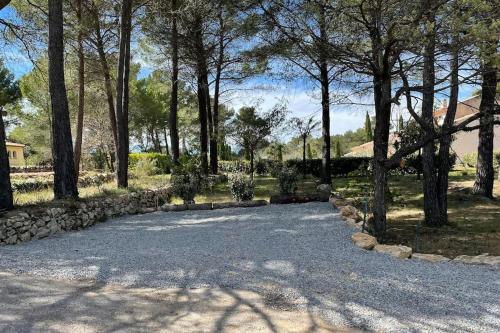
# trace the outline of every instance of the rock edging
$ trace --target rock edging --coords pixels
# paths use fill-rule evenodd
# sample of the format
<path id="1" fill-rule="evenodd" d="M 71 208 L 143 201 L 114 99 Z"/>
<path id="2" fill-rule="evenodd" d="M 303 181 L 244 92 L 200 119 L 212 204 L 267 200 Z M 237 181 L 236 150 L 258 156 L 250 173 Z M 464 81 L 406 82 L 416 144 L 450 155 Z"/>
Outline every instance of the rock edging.
<path id="1" fill-rule="evenodd" d="M 99 198 L 82 201 L 61 201 L 39 206 L 25 208 L 9 212 L 4 216 L 0 218 L 0 245 L 11 245 L 30 240 L 43 238 L 60 232 L 83 229 L 108 219 L 128 214 L 149 213 L 155 211 L 165 202 L 170 201 L 171 195 L 170 188 L 161 188 L 159 189 L 136 192 L 112 198 Z"/>
<path id="2" fill-rule="evenodd" d="M 496 266 L 500 266 L 500 256 L 489 256 L 487 253 L 476 256 L 460 255 L 453 259 L 453 260 L 444 256 L 435 254 L 414 253 L 411 247 L 400 245 L 392 245 L 378 244 L 377 239 L 362 230 L 363 220 L 358 210 L 347 200 L 339 196 L 332 195 L 329 200 L 330 204 L 336 209 L 340 211 L 340 215 L 346 223 L 361 231 L 356 231 L 351 237 L 354 244 L 359 247 L 366 250 L 372 250 L 378 252 L 387 254 L 400 259 L 409 259 L 429 261 L 434 263 L 445 262 L 453 262 L 467 264 L 474 264 Z M 368 228 L 370 216 L 367 222 Z"/>

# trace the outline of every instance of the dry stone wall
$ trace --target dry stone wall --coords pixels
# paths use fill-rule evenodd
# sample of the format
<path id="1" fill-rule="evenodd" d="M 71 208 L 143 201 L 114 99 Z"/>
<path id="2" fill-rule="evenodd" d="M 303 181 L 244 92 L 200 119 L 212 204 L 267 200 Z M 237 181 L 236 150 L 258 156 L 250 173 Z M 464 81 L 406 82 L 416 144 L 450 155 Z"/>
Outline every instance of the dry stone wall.
<path id="1" fill-rule="evenodd" d="M 165 203 L 170 201 L 171 193 L 169 188 L 157 189 L 132 193 L 112 198 L 100 198 L 84 201 L 51 203 L 45 207 L 41 206 L 25 208 L 9 212 L 0 218 L 0 245 L 8 245 L 15 244 L 33 239 L 43 238 L 59 232 L 82 229 L 111 218 L 129 214 L 152 212 Z"/>

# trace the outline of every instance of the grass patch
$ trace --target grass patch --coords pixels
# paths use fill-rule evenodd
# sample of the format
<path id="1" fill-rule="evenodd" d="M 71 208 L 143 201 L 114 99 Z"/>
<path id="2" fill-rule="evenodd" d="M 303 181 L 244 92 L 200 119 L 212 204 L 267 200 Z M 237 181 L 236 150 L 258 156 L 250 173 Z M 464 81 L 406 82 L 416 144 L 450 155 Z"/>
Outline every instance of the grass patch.
<path id="1" fill-rule="evenodd" d="M 422 210 L 423 205 L 422 182 L 414 176 L 398 176 L 390 177 L 389 182 L 394 201 L 388 208 L 388 243 L 395 244 L 403 244 L 412 247 L 422 253 L 436 253 L 451 257 L 463 254 L 474 255 L 485 253 L 492 255 L 500 255 L 500 200 L 491 200 L 470 194 L 474 181 L 474 171 L 468 170 L 454 170 L 450 175 L 450 185 L 448 201 L 449 225 L 439 228 L 431 228 L 423 226 L 424 215 Z M 362 207 L 364 186 L 370 187 L 371 180 L 364 178 L 334 178 L 334 188 L 347 198 L 354 199 L 358 207 Z M 494 190 L 496 198 L 500 197 L 500 182 L 496 181 Z"/>

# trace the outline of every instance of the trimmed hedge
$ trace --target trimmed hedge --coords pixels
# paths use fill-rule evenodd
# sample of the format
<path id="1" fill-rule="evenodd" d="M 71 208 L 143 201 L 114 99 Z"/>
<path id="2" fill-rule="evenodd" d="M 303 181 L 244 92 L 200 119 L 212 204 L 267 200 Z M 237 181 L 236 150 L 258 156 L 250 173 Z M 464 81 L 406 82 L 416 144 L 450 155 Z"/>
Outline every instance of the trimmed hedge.
<path id="1" fill-rule="evenodd" d="M 473 153 L 469 153 L 465 154 L 463 158 L 463 161 L 467 166 L 472 167 L 476 167 L 477 165 L 478 152 L 474 152 Z M 494 152 L 494 156 L 493 160 L 494 168 L 498 168 L 500 165 L 500 152 Z"/>
<path id="2" fill-rule="evenodd" d="M 149 159 L 155 161 L 156 166 L 160 172 L 166 174 L 171 173 L 172 162 L 170 156 L 165 154 L 156 153 L 133 153 L 129 154 L 129 167 L 134 168 L 137 164 L 139 160 Z"/>
<path id="3" fill-rule="evenodd" d="M 33 192 L 39 190 L 52 188 L 54 184 L 53 177 L 47 178 L 35 177 L 37 178 L 20 179 L 22 180 L 12 179 L 12 188 L 14 192 L 23 193 Z M 100 186 L 115 179 L 115 174 L 102 174 L 88 175 L 79 177 L 78 182 L 78 187 L 83 187 Z"/>
<path id="4" fill-rule="evenodd" d="M 366 173 L 369 169 L 370 164 L 372 159 L 371 157 L 342 157 L 331 159 L 331 172 L 332 176 L 347 176 L 353 173 Z M 311 174 L 316 177 L 320 177 L 321 175 L 322 159 L 311 159 L 306 161 L 306 169 L 308 174 Z M 293 167 L 299 170 L 303 170 L 303 164 L 302 160 L 287 160 L 284 164 L 288 167 Z"/>

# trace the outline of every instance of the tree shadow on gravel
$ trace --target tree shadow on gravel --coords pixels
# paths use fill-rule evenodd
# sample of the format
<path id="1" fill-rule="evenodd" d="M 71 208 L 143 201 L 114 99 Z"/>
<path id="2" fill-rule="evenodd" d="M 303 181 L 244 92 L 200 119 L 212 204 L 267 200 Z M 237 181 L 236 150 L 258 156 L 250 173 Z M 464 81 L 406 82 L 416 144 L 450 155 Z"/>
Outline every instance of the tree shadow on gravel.
<path id="1" fill-rule="evenodd" d="M 20 282 L 2 287 L 1 306 L 0 329 L 25 322 L 36 331 L 38 325 L 53 325 L 53 331 L 69 331 L 57 328 L 57 322 L 73 323 L 83 331 L 102 319 L 103 330 L 108 332 L 158 330 L 170 332 L 243 332 L 241 324 L 251 332 L 261 329 L 271 332 L 326 332 L 333 330 L 325 321 L 335 326 L 360 328 L 364 331 L 424 331 L 449 332 L 469 331 L 500 332 L 500 320 L 498 271 L 482 267 L 446 263 L 436 264 L 412 260 L 404 261 L 354 247 L 350 240 L 351 231 L 325 203 L 274 207 L 152 214 L 117 219 L 80 232 L 63 234 L 56 237 L 1 249 L 0 269 L 51 277 L 94 279 L 98 282 L 81 282 L 85 286 L 74 289 L 61 280 L 61 294 L 58 299 L 58 288 L 43 285 L 43 281 L 33 280 L 34 286 Z M 50 309 L 67 308 L 57 315 L 63 319 L 52 322 Z M 16 261 L 15 269 L 5 263 Z M 176 289 L 140 289 L 147 287 Z"/>

